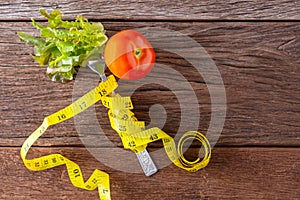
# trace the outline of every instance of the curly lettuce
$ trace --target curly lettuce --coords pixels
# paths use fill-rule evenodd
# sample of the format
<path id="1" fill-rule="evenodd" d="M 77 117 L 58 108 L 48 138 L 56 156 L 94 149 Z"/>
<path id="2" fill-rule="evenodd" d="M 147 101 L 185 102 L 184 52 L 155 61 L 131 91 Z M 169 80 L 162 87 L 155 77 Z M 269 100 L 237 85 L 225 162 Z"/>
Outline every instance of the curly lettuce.
<path id="1" fill-rule="evenodd" d="M 17 33 L 19 37 L 24 43 L 34 45 L 34 54 L 32 58 L 42 66 L 47 66 L 46 73 L 52 81 L 58 81 L 63 82 L 68 80 L 72 80 L 76 72 L 76 67 L 81 66 L 85 67 L 87 64 L 86 60 L 92 52 L 95 56 L 95 50 L 99 52 L 96 55 L 103 53 L 104 45 L 108 38 L 105 34 L 104 26 L 98 22 L 91 23 L 85 18 L 79 15 L 77 17 L 75 21 L 68 21 L 62 20 L 62 14 L 59 10 L 55 10 L 50 13 L 43 9 L 40 10 L 41 15 L 48 19 L 48 25 L 43 25 L 38 23 L 32 19 L 32 25 L 40 31 L 40 38 L 21 32 Z"/>

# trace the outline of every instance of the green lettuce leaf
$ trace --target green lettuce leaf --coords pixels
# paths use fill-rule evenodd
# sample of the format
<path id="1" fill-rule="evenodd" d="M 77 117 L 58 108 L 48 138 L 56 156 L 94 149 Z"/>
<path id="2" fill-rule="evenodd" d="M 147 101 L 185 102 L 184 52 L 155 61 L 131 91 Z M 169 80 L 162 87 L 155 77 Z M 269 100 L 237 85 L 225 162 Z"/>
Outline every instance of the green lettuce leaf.
<path id="1" fill-rule="evenodd" d="M 104 45 L 108 39 L 102 24 L 98 22 L 91 23 L 85 18 L 79 15 L 74 21 L 66 21 L 62 19 L 62 14 L 59 10 L 55 10 L 49 13 L 45 9 L 41 9 L 40 14 L 49 20 L 47 25 L 37 23 L 36 21 L 32 19 L 32 25 L 40 31 L 40 38 L 21 32 L 18 33 L 20 40 L 27 44 L 34 45 L 34 54 L 32 58 L 42 66 L 47 66 L 46 73 L 52 81 L 58 81 L 62 82 L 73 79 L 76 72 L 76 67 L 81 66 L 85 67 L 87 58 L 91 57 L 91 53 L 95 58 L 95 55 L 100 57 L 100 55 L 104 50 Z"/>

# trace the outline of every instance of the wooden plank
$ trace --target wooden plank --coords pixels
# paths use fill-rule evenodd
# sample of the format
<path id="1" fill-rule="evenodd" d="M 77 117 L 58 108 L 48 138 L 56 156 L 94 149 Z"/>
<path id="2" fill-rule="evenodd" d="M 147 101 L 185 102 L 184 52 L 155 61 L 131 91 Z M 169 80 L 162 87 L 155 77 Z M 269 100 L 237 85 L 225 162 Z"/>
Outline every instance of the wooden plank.
<path id="1" fill-rule="evenodd" d="M 30 157 L 34 157 L 58 152 L 77 162 L 81 167 L 86 178 L 90 175 L 95 168 L 103 170 L 110 174 L 111 181 L 112 199 L 174 199 L 265 199 L 299 199 L 300 176 L 300 148 L 217 148 L 213 150 L 213 156 L 211 162 L 206 168 L 194 173 L 190 173 L 171 165 L 162 169 L 152 177 L 146 177 L 142 174 L 127 173 L 106 167 L 88 153 L 86 149 L 82 148 L 36 148 L 30 152 Z M 50 200 L 59 199 L 98 199 L 96 191 L 87 191 L 75 188 L 71 184 L 68 178 L 65 166 L 58 167 L 54 169 L 38 172 L 32 172 L 27 170 L 23 165 L 19 155 L 19 148 L 0 148 L 0 174 L 2 179 L 0 199 L 46 199 Z"/>
<path id="2" fill-rule="evenodd" d="M 299 146 L 300 91 L 299 86 L 300 80 L 299 67 L 300 23 L 291 22 L 256 23 L 252 22 L 246 23 L 231 22 L 227 23 L 202 23 L 198 22 L 188 23 L 160 23 L 134 22 L 125 24 L 120 22 L 104 22 L 109 37 L 118 30 L 151 26 L 164 27 L 186 33 L 204 47 L 216 64 L 222 76 L 225 85 L 227 98 L 227 115 L 225 125 L 218 144 L 224 146 L 230 145 Z M 1 107 L 1 123 L 0 146 L 20 146 L 24 140 L 42 121 L 44 117 L 66 106 L 72 102 L 74 82 L 67 84 L 52 83 L 45 75 L 45 68 L 39 68 L 28 55 L 33 51 L 31 47 L 25 46 L 19 42 L 16 32 L 21 31 L 38 34 L 27 22 L 1 22 L 0 27 L 0 65 L 1 87 L 0 95 Z M 173 137 L 179 127 L 177 125 L 180 121 L 180 108 L 176 99 L 172 93 L 156 85 L 151 85 L 133 94 L 133 100 L 137 117 L 150 123 L 150 118 L 147 112 L 152 104 L 161 103 L 168 112 L 167 122 L 163 129 Z M 178 56 L 161 50 L 157 50 L 157 62 L 177 70 L 186 77 L 196 91 L 201 114 L 199 125 L 199 130 L 206 133 L 209 125 L 211 114 L 210 97 L 206 86 L 201 78 L 190 64 Z M 65 146 L 83 146 L 75 129 L 73 119 L 50 128 L 43 139 L 38 141 L 37 145 L 46 146 L 52 145 Z M 95 109 L 102 128 L 110 139 L 117 145 L 121 145 L 119 138 L 109 126 L 105 109 L 98 103 Z M 91 125 L 87 123 L 82 125 L 88 127 L 85 137 L 96 138 Z M 159 114 L 157 120 L 163 120 L 166 116 Z M 91 73 L 86 76 L 97 77 Z"/>
<path id="3" fill-rule="evenodd" d="M 0 3 L 0 20 L 27 20 L 31 18 L 40 18 L 38 11 L 40 8 L 53 9 L 61 9 L 67 18 L 75 18 L 79 13 L 91 19 L 109 20 L 113 19 L 122 20 L 254 20 L 300 20 L 300 5 L 298 0 L 288 0 L 282 1 L 278 0 L 268 1 L 243 1 L 231 0 L 222 2 L 205 0 L 199 1 L 188 0 L 178 1 L 156 1 L 152 0 L 148 1 L 141 1 L 127 0 L 123 1 L 85 0 L 80 1 L 72 0 L 63 0 L 58 3 L 54 1 L 47 1 L 37 0 L 33 1 L 9 0 Z"/>

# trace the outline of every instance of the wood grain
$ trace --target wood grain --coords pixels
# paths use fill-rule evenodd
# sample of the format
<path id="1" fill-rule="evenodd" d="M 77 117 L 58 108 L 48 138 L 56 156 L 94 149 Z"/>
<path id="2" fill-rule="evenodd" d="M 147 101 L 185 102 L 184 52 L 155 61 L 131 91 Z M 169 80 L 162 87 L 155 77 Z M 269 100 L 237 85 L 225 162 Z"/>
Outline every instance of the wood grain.
<path id="1" fill-rule="evenodd" d="M 186 33 L 204 47 L 216 64 L 220 72 L 224 82 L 227 98 L 227 115 L 223 131 L 218 144 L 222 146 L 240 146 L 245 145 L 274 146 L 299 146 L 300 86 L 299 56 L 300 42 L 300 23 L 279 22 L 267 23 L 220 23 L 202 23 L 198 22 L 188 23 L 158 23 L 136 22 L 127 23 L 111 22 L 105 22 L 105 26 L 109 37 L 119 30 L 137 28 L 148 26 L 164 27 Z M 1 123 L 0 146 L 19 146 L 32 131 L 39 126 L 44 117 L 66 106 L 72 102 L 74 83 L 62 84 L 52 83 L 45 75 L 45 68 L 39 68 L 29 55 L 33 49 L 19 42 L 16 31 L 38 34 L 29 23 L 17 22 L 0 22 L 0 50 L 1 102 Z M 150 123 L 148 111 L 152 104 L 161 104 L 166 108 L 167 115 L 157 115 L 157 121 L 167 120 L 164 130 L 173 136 L 177 132 L 180 119 L 180 109 L 178 101 L 172 91 L 155 84 L 141 87 L 132 97 L 135 107 L 135 112 L 138 118 Z M 198 129 L 206 134 L 211 117 L 211 111 L 210 98 L 206 84 L 216 85 L 212 82 L 207 84 L 191 64 L 176 54 L 157 49 L 157 63 L 164 64 L 180 72 L 191 84 L 197 95 L 201 116 Z M 59 125 L 50 128 L 44 137 L 38 141 L 36 145 L 47 146 L 82 146 L 72 119 Z M 121 145 L 119 137 L 110 129 L 105 110 L 97 103 L 96 112 L 102 128 L 111 141 L 117 145 Z M 83 137 L 94 138 L 98 136 L 93 133 L 93 125 L 84 122 L 81 126 L 86 127 L 87 131 Z M 87 77 L 96 78 L 97 76 L 91 73 L 87 73 Z M 175 81 L 170 76 L 169 81 Z M 83 90 L 83 94 L 88 90 Z"/>
<path id="2" fill-rule="evenodd" d="M 248 1 L 243 1 L 233 0 L 225 1 L 195 0 L 183 0 L 169 1 L 165 0 L 157 1 L 152 0 L 148 1 L 143 0 L 141 1 L 128 0 L 118 1 L 91 0 L 62 0 L 58 2 L 51 0 L 44 1 L 40 0 L 22 1 L 24 0 L 9 0 L 0 2 L 0 20 L 27 20 L 31 18 L 40 18 L 38 10 L 41 8 L 52 9 L 58 9 L 62 10 L 67 18 L 75 18 L 79 13 L 91 19 L 110 20 L 170 20 L 174 21 L 179 20 L 263 20 L 300 20 L 300 3 L 296 0 Z"/>
<path id="3" fill-rule="evenodd" d="M 283 199 L 287 197 L 290 199 L 299 199 L 300 175 L 300 148 L 217 148 L 213 150 L 213 155 L 211 163 L 204 169 L 194 173 L 190 173 L 180 169 L 172 165 L 162 169 L 152 177 L 146 177 L 142 174 L 126 173 L 106 167 L 88 153 L 86 149 L 82 148 L 34 148 L 30 153 L 30 157 L 34 157 L 44 155 L 51 153 L 61 153 L 77 163 L 81 166 L 84 176 L 87 178 L 92 172 L 96 168 L 104 170 L 110 174 L 111 179 L 112 199 L 116 199 L 120 200 L 127 199 L 137 200 L 142 198 L 147 199 L 213 199 Z M 38 172 L 32 172 L 25 169 L 19 156 L 19 148 L 0 148 L 0 175 L 2 179 L 0 197 L 2 199 L 37 199 L 57 200 L 64 199 L 97 199 L 97 191 L 87 191 L 75 188 L 71 184 L 68 178 L 65 166 L 61 166 L 54 169 Z"/>
<path id="4" fill-rule="evenodd" d="M 20 147 L 24 141 L 41 123 L 44 117 L 64 107 L 96 85 L 99 77 L 83 67 L 75 81 L 65 84 L 52 83 L 45 75 L 45 68 L 40 68 L 30 57 L 33 47 L 26 46 L 19 41 L 16 32 L 21 31 L 38 35 L 38 32 L 30 26 L 30 17 L 43 21 L 38 12 L 40 8 L 63 10 L 65 19 L 74 19 L 79 13 L 93 21 L 103 21 L 109 37 L 120 30 L 148 27 L 167 28 L 188 35 L 204 48 L 215 63 L 222 77 L 226 91 L 227 107 L 225 124 L 217 145 L 213 150 L 211 163 L 205 168 L 195 173 L 190 173 L 171 165 L 161 167 L 169 160 L 165 154 L 161 142 L 151 143 L 148 148 L 160 171 L 152 177 L 146 177 L 141 173 L 127 173 L 123 171 L 141 171 L 135 155 L 129 151 L 125 154 L 120 139 L 110 126 L 105 108 L 99 103 L 75 118 L 49 128 L 44 136 L 38 140 L 30 151 L 28 157 L 32 158 L 53 153 L 60 153 L 79 164 L 86 179 L 97 168 L 110 174 L 112 200 L 134 199 L 166 199 L 171 200 L 184 199 L 300 199 L 300 137 L 300 69 L 300 2 L 296 0 L 244 1 L 232 0 L 222 2 L 205 0 L 145 1 L 62 0 L 58 2 L 51 0 L 10 0 L 0 2 L 0 105 L 1 109 L 0 126 L 0 199 L 22 200 L 27 199 L 39 200 L 76 199 L 98 199 L 97 191 L 87 191 L 75 188 L 70 183 L 65 166 L 39 172 L 27 171 L 20 158 Z M 157 39 L 161 48 L 156 47 L 157 63 L 168 67 L 169 71 L 176 70 L 188 81 L 180 80 L 169 72 L 159 74 L 152 78 L 153 83 L 141 85 L 132 95 L 136 116 L 150 126 L 157 125 L 173 137 L 178 136 L 179 125 L 182 121 L 188 130 L 196 125 L 198 130 L 207 134 L 213 111 L 217 111 L 219 119 L 225 111 L 222 107 L 224 98 L 217 96 L 214 108 L 208 88 L 212 87 L 216 92 L 223 87 L 210 70 L 209 80 L 205 79 L 203 70 L 200 74 L 186 58 L 174 53 L 177 49 L 189 53 L 188 58 L 202 64 L 209 60 L 204 53 L 199 58 L 193 51 L 197 46 L 183 40 L 182 36 L 168 37 L 161 35 Z M 164 82 L 179 86 L 189 82 L 195 92 L 198 103 L 191 103 L 192 99 L 186 90 L 169 88 L 162 84 L 157 84 L 163 76 Z M 192 120 L 192 116 L 181 118 L 183 102 L 187 104 L 189 113 L 196 110 L 201 113 L 200 120 Z M 194 144 L 185 155 L 191 159 L 197 157 L 199 144 Z M 131 86 L 121 83 L 123 91 L 129 90 Z M 185 95 L 184 101 L 177 97 L 178 92 Z M 170 43 L 178 46 L 170 48 Z"/>

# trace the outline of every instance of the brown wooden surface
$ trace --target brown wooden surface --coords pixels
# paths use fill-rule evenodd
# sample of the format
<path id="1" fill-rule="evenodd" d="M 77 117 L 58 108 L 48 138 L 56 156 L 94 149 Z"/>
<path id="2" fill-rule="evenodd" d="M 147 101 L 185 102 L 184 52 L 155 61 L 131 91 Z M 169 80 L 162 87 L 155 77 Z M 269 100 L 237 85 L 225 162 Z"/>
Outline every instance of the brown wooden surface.
<path id="1" fill-rule="evenodd" d="M 66 12 L 66 18 L 73 19 L 78 13 L 95 20 L 103 20 L 109 37 L 119 30 L 152 26 L 169 28 L 187 34 L 205 48 L 216 64 L 224 81 L 227 98 L 227 115 L 222 134 L 212 155 L 212 160 L 208 167 L 195 173 L 188 173 L 172 165 L 162 169 L 155 175 L 149 178 L 141 174 L 124 173 L 108 167 L 94 158 L 87 150 L 80 139 L 82 137 L 97 141 L 98 136 L 91 131 L 93 127 L 89 127 L 84 135 L 78 133 L 75 128 L 73 119 L 52 127 L 36 142 L 35 147 L 30 153 L 30 157 L 58 152 L 79 163 L 86 178 L 96 168 L 106 171 L 111 175 L 112 199 L 285 199 L 299 199 L 300 161 L 299 153 L 300 139 L 300 58 L 300 42 L 299 1 L 228 1 L 224 2 L 208 1 L 143 1 L 62 1 L 58 3 L 51 1 L 16 1 L 0 2 L 0 103 L 1 107 L 0 156 L 0 174 L 1 180 L 0 199 L 97 199 L 97 191 L 90 192 L 74 188 L 70 183 L 64 166 L 41 172 L 30 172 L 24 167 L 19 156 L 20 147 L 24 141 L 40 124 L 44 117 L 66 106 L 72 102 L 74 83 L 60 84 L 51 82 L 45 75 L 45 68 L 40 68 L 31 58 L 32 48 L 19 42 L 16 32 L 21 31 L 38 34 L 28 21 L 32 17 L 37 18 L 39 7 L 58 8 Z M 151 105 L 161 103 L 168 113 L 164 130 L 173 136 L 178 127 L 180 108 L 173 93 L 154 84 L 137 91 L 132 97 L 135 108 L 135 112 L 139 119 L 150 122 L 148 111 Z M 206 134 L 211 116 L 210 98 L 206 85 L 215 83 L 204 83 L 203 78 L 196 74 L 190 64 L 178 56 L 169 52 L 157 50 L 157 61 L 178 70 L 190 82 L 197 94 L 201 116 L 198 129 Z M 96 105 L 97 116 L 106 136 L 116 145 L 122 147 L 121 142 L 116 133 L 110 129 L 105 110 L 101 105 Z M 89 148 L 110 149 L 109 145 L 92 143 Z M 150 144 L 151 150 L 161 149 L 161 142 Z M 89 77 L 97 76 L 90 72 Z M 195 147 L 190 153 L 196 152 Z M 161 121 L 166 116 L 161 115 Z M 81 126 L 88 127 L 89 123 Z"/>
<path id="2" fill-rule="evenodd" d="M 28 1 L 18 0 L 9 0 L 0 2 L 0 18 L 5 20 L 18 19 L 28 20 L 29 18 L 36 17 L 40 18 L 38 12 L 41 7 L 49 9 L 57 8 L 65 12 L 67 17 L 76 17 L 77 14 L 81 14 L 93 19 L 134 20 L 208 20 L 230 20 L 234 19 L 243 20 L 255 19 L 262 20 L 300 20 L 300 2 L 295 0 L 247 1 L 230 0 L 228 1 L 192 0 L 177 0 L 173 1 L 163 0 L 159 1 L 153 0 L 145 0 L 139 1 L 133 0 L 117 1 L 95 0 L 63 0 L 59 1 L 45 0 L 47 1 L 39 0 Z"/>
<path id="3" fill-rule="evenodd" d="M 88 177 L 92 173 L 95 168 L 104 169 L 111 174 L 112 199 L 127 199 L 138 200 L 142 198 L 147 200 L 154 199 L 265 199 L 295 199 L 299 198 L 299 176 L 300 170 L 299 166 L 300 152 L 299 148 L 215 148 L 213 151 L 213 157 L 211 162 L 208 167 L 200 171 L 193 173 L 188 173 L 172 165 L 161 170 L 152 177 L 146 177 L 142 174 L 125 173 L 106 167 L 97 160 L 93 158 L 85 148 L 35 148 L 32 152 L 30 157 L 39 156 L 58 152 L 77 162 L 82 167 L 84 176 Z M 1 148 L 0 155 L 2 178 L 0 199 L 32 199 L 36 200 L 41 199 L 53 200 L 62 199 L 97 199 L 97 191 L 90 192 L 75 188 L 70 184 L 65 166 L 63 166 L 41 172 L 32 172 L 25 169 L 22 162 L 19 158 L 19 148 Z"/>

